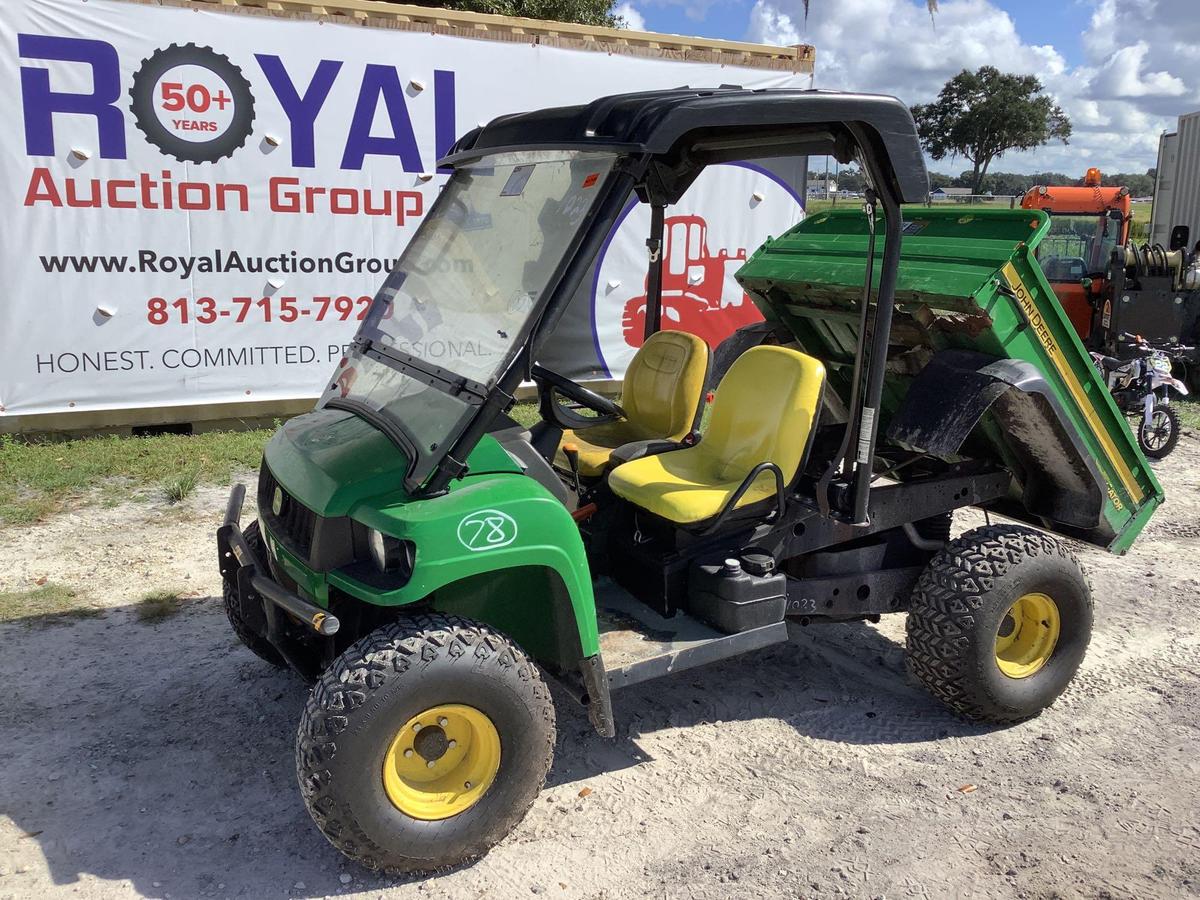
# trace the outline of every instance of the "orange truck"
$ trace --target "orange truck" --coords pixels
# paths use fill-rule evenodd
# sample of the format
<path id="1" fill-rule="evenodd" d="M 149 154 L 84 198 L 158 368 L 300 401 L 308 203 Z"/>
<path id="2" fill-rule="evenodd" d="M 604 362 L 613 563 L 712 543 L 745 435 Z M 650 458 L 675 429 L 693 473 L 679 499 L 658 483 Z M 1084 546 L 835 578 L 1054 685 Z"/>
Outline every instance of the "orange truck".
<path id="1" fill-rule="evenodd" d="M 1051 216 L 1051 229 L 1037 249 L 1038 260 L 1058 299 L 1080 337 L 1086 342 L 1091 336 L 1097 321 L 1097 308 L 1106 294 L 1106 274 L 1112 250 L 1127 243 L 1132 216 L 1130 194 L 1127 187 L 1102 187 L 1100 171 L 1095 167 L 1087 169 L 1083 186 L 1034 186 L 1027 191 L 1021 201 L 1021 208 L 1042 210 Z"/>

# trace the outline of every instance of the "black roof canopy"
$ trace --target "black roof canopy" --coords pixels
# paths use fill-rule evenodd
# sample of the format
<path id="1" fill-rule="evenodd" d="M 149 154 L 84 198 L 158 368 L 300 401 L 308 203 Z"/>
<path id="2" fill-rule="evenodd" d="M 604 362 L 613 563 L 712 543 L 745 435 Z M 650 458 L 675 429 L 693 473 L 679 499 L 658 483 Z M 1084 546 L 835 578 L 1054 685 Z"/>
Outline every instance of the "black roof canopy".
<path id="1" fill-rule="evenodd" d="M 860 150 L 878 188 L 890 192 L 898 202 L 921 202 L 928 194 L 928 178 L 914 123 L 906 105 L 891 96 L 812 90 L 753 90 L 723 88 L 665 90 L 613 95 L 583 105 L 553 108 L 501 116 L 461 137 L 443 162 L 450 165 L 487 153 L 513 149 L 559 148 L 609 150 L 653 156 L 665 200 L 674 203 L 704 166 L 723 161 L 799 155 L 832 155 L 844 163 L 851 161 Z"/>

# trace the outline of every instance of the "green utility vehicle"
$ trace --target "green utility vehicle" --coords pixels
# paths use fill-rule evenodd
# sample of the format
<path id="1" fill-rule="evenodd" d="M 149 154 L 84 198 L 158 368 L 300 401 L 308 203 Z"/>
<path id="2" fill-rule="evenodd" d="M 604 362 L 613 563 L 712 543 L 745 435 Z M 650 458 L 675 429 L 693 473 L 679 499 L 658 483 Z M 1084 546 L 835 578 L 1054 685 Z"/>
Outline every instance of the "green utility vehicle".
<path id="1" fill-rule="evenodd" d="M 339 850 L 373 868 L 428 871 L 478 857 L 511 831 L 535 799 L 551 764 L 556 722 L 547 675 L 580 700 L 600 734 L 616 735 L 613 695 L 625 687 L 788 640 L 788 627 L 906 613 L 910 669 L 938 699 L 969 719 L 1004 724 L 1037 715 L 1066 688 L 1084 657 L 1093 619 L 1089 584 L 1069 548 L 1047 531 L 1123 553 L 1164 495 L 1039 268 L 1033 252 L 1049 225 L 1041 211 L 900 211 L 927 194 L 927 177 L 910 113 L 895 98 L 827 92 L 680 89 L 609 97 L 590 104 L 503 117 L 462 137 L 442 163 L 453 174 L 374 302 L 315 411 L 287 422 L 267 445 L 257 489 L 257 522 L 240 527 L 244 487 L 235 487 L 217 540 L 227 613 L 239 638 L 263 659 L 316 681 L 299 725 L 297 765 L 302 794 L 318 826 Z M 872 184 L 863 209 L 818 214 L 760 248 L 737 275 L 767 321 L 734 336 L 705 428 L 699 429 L 712 360 L 698 337 L 661 329 L 663 218 L 707 164 L 820 153 L 859 163 Z M 646 335 L 614 402 L 536 363 L 631 195 L 651 206 Z M 528 431 L 508 416 L 517 386 L 531 378 L 541 387 L 541 421 Z M 950 540 L 952 511 L 971 505 L 1033 526 L 995 523 Z"/>

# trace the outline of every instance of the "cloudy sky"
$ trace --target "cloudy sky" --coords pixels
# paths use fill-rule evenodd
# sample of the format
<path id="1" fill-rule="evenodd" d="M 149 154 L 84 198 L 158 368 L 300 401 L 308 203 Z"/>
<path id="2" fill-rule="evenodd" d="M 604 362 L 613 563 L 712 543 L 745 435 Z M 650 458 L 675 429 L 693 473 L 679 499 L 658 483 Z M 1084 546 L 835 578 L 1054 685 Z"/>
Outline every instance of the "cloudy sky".
<path id="1" fill-rule="evenodd" d="M 1082 173 L 1091 164 L 1108 171 L 1142 172 L 1155 164 L 1159 132 L 1174 128 L 1178 114 L 1200 110 L 1200 0 L 940 0 L 940 10 L 932 23 L 924 0 L 812 0 L 806 23 L 802 0 L 625 0 L 618 8 L 633 28 L 784 45 L 806 43 L 816 46 L 816 87 L 888 92 L 911 104 L 931 100 L 946 80 L 961 69 L 991 64 L 1005 71 L 1036 74 L 1070 116 L 1075 130 L 1069 145 L 1054 144 L 1035 151 L 1007 154 L 992 166 L 994 171 Z M 955 173 L 970 166 L 962 159 L 931 164 L 936 170 Z"/>

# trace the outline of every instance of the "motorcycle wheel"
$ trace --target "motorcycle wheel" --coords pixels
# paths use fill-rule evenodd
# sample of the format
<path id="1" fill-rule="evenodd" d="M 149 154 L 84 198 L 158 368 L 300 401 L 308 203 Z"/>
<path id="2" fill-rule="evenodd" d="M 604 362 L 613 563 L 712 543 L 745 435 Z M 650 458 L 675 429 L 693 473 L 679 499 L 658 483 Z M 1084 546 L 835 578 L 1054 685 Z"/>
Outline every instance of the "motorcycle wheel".
<path id="1" fill-rule="evenodd" d="M 1155 407 L 1149 423 L 1141 423 L 1137 433 L 1139 446 L 1149 459 L 1162 459 L 1172 451 L 1178 442 L 1180 431 L 1180 421 L 1174 408 L 1169 405 L 1160 404 Z"/>

